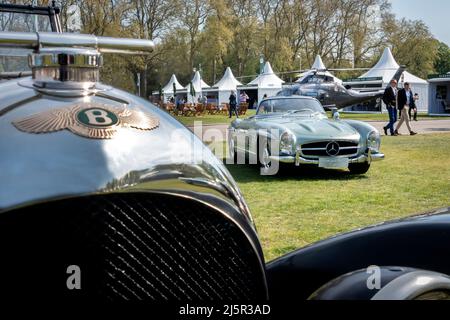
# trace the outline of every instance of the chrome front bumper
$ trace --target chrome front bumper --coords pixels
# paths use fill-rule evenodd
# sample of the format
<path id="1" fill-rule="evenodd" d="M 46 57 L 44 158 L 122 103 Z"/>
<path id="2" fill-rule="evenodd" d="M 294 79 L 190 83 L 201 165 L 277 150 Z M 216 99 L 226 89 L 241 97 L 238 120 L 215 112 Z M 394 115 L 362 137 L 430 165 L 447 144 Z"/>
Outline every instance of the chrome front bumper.
<path id="1" fill-rule="evenodd" d="M 307 159 L 302 157 L 298 151 L 295 156 L 272 156 L 270 160 L 278 161 L 282 163 L 295 163 L 296 167 L 302 164 L 319 165 L 319 159 Z M 349 158 L 349 164 L 370 162 L 375 161 L 382 161 L 386 156 L 382 153 L 367 153 L 369 154 L 364 154 L 355 158 Z"/>

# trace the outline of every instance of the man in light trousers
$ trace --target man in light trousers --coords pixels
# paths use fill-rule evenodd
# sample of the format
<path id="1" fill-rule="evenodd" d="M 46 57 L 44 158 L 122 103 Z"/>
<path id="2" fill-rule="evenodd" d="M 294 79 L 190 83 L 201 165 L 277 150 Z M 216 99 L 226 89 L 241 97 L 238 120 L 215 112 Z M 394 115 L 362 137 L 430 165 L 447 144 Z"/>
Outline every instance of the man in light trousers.
<path id="1" fill-rule="evenodd" d="M 415 108 L 415 102 L 413 94 L 411 90 L 409 82 L 405 82 L 404 88 L 398 91 L 398 108 L 400 112 L 400 120 L 398 124 L 394 133 L 395 135 L 399 135 L 398 129 L 405 123 L 409 131 L 410 135 L 416 135 L 417 133 L 412 130 L 410 124 L 408 112 L 410 108 Z"/>

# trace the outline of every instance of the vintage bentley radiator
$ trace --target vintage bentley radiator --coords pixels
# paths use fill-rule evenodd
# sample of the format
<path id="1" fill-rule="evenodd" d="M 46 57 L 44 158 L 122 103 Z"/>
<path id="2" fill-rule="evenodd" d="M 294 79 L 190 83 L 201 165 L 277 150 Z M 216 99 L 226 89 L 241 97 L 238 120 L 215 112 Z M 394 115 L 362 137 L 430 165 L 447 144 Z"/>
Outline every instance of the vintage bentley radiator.
<path id="1" fill-rule="evenodd" d="M 251 300 L 265 297 L 265 282 L 257 255 L 243 231 L 231 220 L 221 213 L 194 200 L 168 195 L 138 193 L 132 194 L 126 193 L 94 196 L 49 202 L 4 213 L 0 218 L 1 285 L 0 292 L 7 294 L 11 292 L 40 294 L 41 291 L 67 295 L 96 298 L 135 300 L 149 299 L 154 300 L 233 300 L 240 299 Z M 81 290 L 70 291 L 66 289 L 67 268 L 71 265 L 79 266 L 81 271 Z"/>

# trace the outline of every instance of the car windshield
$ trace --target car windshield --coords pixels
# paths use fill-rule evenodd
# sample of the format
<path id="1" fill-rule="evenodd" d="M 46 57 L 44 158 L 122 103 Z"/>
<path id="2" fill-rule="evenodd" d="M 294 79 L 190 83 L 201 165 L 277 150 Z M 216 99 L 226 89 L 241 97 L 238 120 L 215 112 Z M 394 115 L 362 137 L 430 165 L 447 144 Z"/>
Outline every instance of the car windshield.
<path id="1" fill-rule="evenodd" d="M 325 113 L 325 112 L 321 104 L 316 100 L 300 98 L 287 98 L 285 99 L 270 99 L 262 101 L 258 109 L 257 114 L 283 113 Z"/>
<path id="2" fill-rule="evenodd" d="M 37 30 L 46 32 L 50 32 L 51 30 L 50 20 L 48 16 L 29 14 L 5 12 L 0 12 L 0 31 L 17 32 L 34 32 Z M 28 51 L 20 49 L 0 48 L 0 72 L 7 72 L 24 71 L 29 70 L 28 61 Z"/>

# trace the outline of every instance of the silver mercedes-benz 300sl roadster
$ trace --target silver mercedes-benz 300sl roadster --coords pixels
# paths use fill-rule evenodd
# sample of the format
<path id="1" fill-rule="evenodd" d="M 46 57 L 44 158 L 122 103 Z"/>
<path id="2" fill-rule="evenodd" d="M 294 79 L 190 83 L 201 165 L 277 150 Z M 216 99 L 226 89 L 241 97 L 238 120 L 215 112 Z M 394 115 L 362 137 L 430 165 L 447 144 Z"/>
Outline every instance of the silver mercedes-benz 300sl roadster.
<path id="1" fill-rule="evenodd" d="M 369 169 L 372 161 L 384 159 L 384 154 L 380 152 L 380 135 L 377 129 L 365 122 L 352 120 L 340 120 L 337 113 L 333 114 L 333 119 L 329 119 L 324 109 L 318 100 L 313 98 L 300 96 L 284 97 L 277 96 L 263 100 L 258 107 L 256 115 L 243 119 L 237 119 L 230 124 L 228 138 L 230 157 L 241 164 L 247 156 L 250 162 L 258 162 L 266 171 L 274 167 L 274 163 L 290 163 L 296 166 L 313 165 L 323 168 L 332 169 L 348 168 L 353 174 L 365 174 Z"/>

